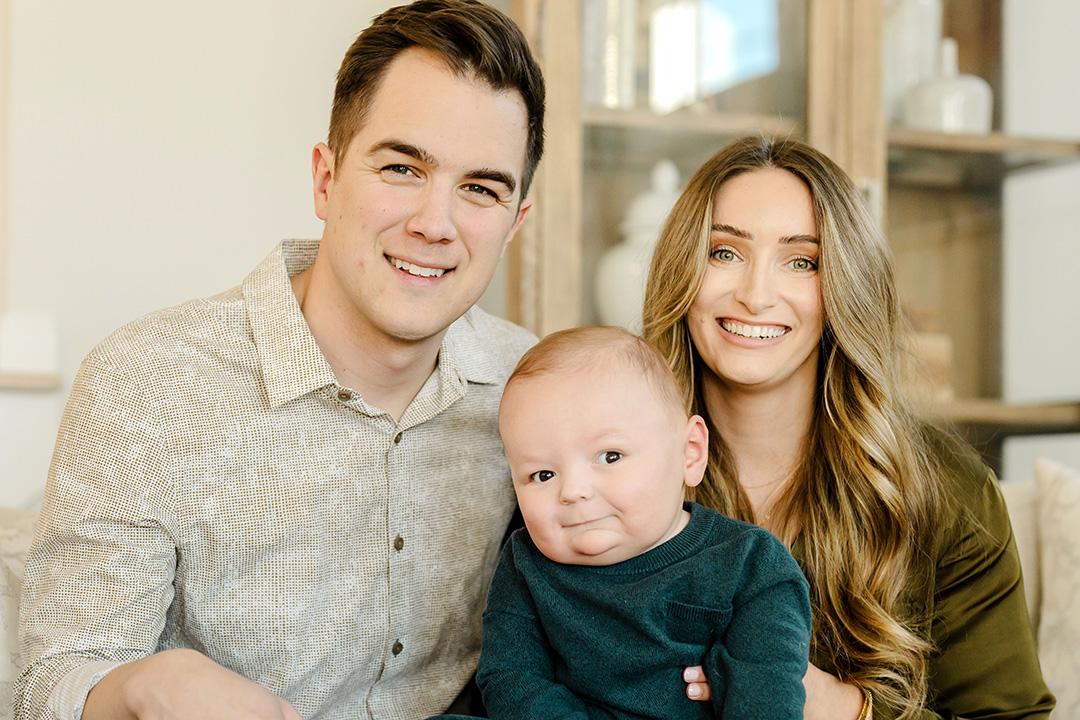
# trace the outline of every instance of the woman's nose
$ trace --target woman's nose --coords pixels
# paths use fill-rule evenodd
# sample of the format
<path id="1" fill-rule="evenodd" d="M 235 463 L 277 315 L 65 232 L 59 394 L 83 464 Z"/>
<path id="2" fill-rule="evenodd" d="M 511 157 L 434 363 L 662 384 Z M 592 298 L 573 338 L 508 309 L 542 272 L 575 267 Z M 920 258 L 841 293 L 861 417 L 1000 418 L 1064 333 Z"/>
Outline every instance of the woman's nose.
<path id="1" fill-rule="evenodd" d="M 735 299 L 746 308 L 752 314 L 760 314 L 775 305 L 776 295 L 775 279 L 769 267 L 765 264 L 755 264 L 751 263 L 744 271 L 735 292 Z"/>

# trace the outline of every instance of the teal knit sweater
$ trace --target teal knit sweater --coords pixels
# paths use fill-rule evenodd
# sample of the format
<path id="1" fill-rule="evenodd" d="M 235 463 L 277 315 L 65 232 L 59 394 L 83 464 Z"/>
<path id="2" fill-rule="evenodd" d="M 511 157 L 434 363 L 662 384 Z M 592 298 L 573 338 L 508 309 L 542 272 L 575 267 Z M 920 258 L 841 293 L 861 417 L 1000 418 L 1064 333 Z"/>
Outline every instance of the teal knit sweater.
<path id="1" fill-rule="evenodd" d="M 491 719 L 522 720 L 609 718 L 718 718 L 748 720 L 802 720 L 805 696 L 802 679 L 807 667 L 811 621 L 807 582 L 786 548 L 764 529 L 727 518 L 694 503 L 686 503 L 692 519 L 679 535 L 642 555 L 611 566 L 593 567 L 555 564 L 540 553 L 524 530 L 516 531 L 505 546 L 493 580 L 484 617 L 484 639 L 477 680 Z M 713 694 L 712 704 L 687 700 L 681 674 L 685 666 L 704 665 Z"/>

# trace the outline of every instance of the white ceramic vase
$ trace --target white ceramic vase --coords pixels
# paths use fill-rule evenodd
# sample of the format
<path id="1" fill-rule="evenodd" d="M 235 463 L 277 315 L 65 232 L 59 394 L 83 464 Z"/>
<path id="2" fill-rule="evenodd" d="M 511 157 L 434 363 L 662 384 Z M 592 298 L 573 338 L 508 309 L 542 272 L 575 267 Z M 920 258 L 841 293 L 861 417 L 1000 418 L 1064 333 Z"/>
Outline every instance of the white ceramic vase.
<path id="1" fill-rule="evenodd" d="M 634 198 L 620 227 L 621 241 L 606 251 L 599 265 L 595 288 L 595 301 L 600 321 L 605 324 L 621 326 L 635 333 L 642 331 L 642 309 L 648 270 L 654 247 L 667 216 L 679 195 L 679 175 L 674 163 L 666 159 L 658 162 L 651 171 L 651 184 L 649 190 Z"/>
<path id="2" fill-rule="evenodd" d="M 974 75 L 959 74 L 957 43 L 952 37 L 941 40 L 940 73 L 938 77 L 923 81 L 908 91 L 905 97 L 903 119 L 905 125 L 914 128 L 939 132 L 980 134 L 991 132 L 992 92 L 988 82 Z"/>

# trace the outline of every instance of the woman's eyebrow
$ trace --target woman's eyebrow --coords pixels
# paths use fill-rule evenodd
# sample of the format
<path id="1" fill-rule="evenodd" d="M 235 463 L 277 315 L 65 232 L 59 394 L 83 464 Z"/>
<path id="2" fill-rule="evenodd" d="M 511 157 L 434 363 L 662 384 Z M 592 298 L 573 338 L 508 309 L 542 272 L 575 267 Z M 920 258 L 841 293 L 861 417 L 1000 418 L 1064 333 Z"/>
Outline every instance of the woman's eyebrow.
<path id="1" fill-rule="evenodd" d="M 795 234 L 797 235 L 784 236 L 779 239 L 780 244 L 790 244 L 809 243 L 811 244 L 820 245 L 820 242 L 818 238 L 814 236 L 805 234 Z"/>
<path id="2" fill-rule="evenodd" d="M 746 231 L 731 225 L 724 223 L 713 223 L 711 227 L 712 232 L 721 232 L 752 241 L 753 237 L 752 234 Z"/>

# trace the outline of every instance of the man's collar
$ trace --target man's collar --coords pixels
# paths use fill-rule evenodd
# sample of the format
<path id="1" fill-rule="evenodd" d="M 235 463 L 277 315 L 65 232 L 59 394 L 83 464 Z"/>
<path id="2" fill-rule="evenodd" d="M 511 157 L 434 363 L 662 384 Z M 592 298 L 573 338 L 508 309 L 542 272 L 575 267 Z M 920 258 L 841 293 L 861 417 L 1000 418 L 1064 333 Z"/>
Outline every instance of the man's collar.
<path id="1" fill-rule="evenodd" d="M 255 345 L 260 359 L 269 406 L 276 407 L 315 390 L 338 383 L 333 370 L 320 349 L 304 318 L 291 286 L 290 277 L 308 268 L 314 261 L 319 245 L 317 240 L 285 240 L 249 274 L 242 285 Z M 448 329 L 442 341 L 436 370 L 442 378 L 481 384 L 493 384 L 500 381 L 501 375 L 494 359 L 497 353 L 486 345 L 491 341 L 479 326 L 486 321 L 482 311 L 470 309 Z"/>
<path id="2" fill-rule="evenodd" d="M 279 244 L 272 253 L 249 274 L 242 286 L 255 345 L 259 356 L 269 405 L 274 408 L 319 388 L 337 383 L 333 370 L 318 346 L 303 316 L 289 278 L 310 266 L 318 250 L 319 241 L 287 240 Z"/>

